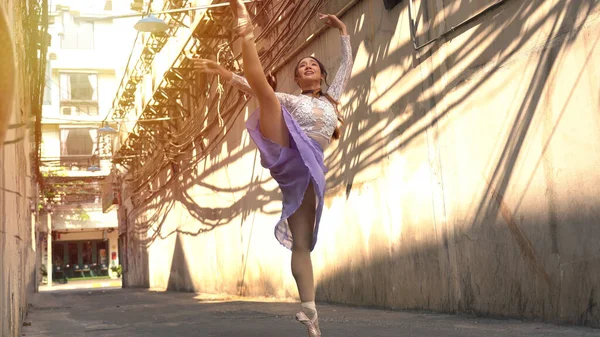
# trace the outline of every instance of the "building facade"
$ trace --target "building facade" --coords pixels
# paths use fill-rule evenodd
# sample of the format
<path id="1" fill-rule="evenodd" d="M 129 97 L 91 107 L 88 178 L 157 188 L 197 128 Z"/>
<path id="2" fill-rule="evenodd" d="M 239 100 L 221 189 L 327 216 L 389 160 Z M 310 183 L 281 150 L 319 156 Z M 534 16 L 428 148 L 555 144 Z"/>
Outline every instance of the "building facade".
<path id="1" fill-rule="evenodd" d="M 340 102 L 345 120 L 342 138 L 326 149 L 327 191 L 318 243 L 313 253 L 318 300 L 393 309 L 410 309 L 532 319 L 600 327 L 598 284 L 600 280 L 598 209 L 600 176 L 595 168 L 600 157 L 599 82 L 595 69 L 600 65 L 599 10 L 596 1 L 400 1 L 360 1 L 297 2 L 273 0 L 252 5 L 262 65 L 277 77 L 279 92 L 299 93 L 293 80 L 295 63 L 303 56 L 315 54 L 333 75 L 339 62 L 339 33 L 326 29 L 313 17 L 316 11 L 338 14 L 350 30 L 355 62 L 350 83 Z M 119 226 L 125 248 L 125 285 L 191 291 L 297 298 L 296 286 L 289 270 L 290 253 L 274 240 L 273 228 L 280 216 L 281 198 L 277 185 L 260 165 L 260 157 L 245 131 L 244 121 L 257 105 L 214 76 L 196 75 L 186 57 L 190 55 L 218 60 L 233 71 L 240 72 L 239 46 L 232 42 L 230 13 L 217 10 L 191 17 L 164 41 L 158 36 L 145 35 L 148 53 L 141 52 L 138 61 L 151 61 L 141 74 L 129 68 L 127 80 L 136 99 L 128 99 L 126 88 L 117 92 L 116 119 L 128 114 L 139 121 L 122 135 L 114 160 L 125 171 Z M 170 1 L 167 6 L 186 6 L 184 1 Z"/>
<path id="2" fill-rule="evenodd" d="M 48 205 L 52 231 L 51 240 L 44 242 L 41 260 L 45 270 L 51 270 L 54 281 L 95 276 L 117 276 L 111 269 L 118 266 L 117 216 L 110 204 L 103 207 L 102 195 L 103 185 L 111 172 L 111 162 L 114 133 L 109 124 L 103 122 L 111 106 L 122 70 L 135 36 L 122 33 L 121 27 L 126 23 L 101 17 L 129 11 L 129 3 L 106 1 L 64 1 L 52 1 L 49 8 L 51 45 L 49 49 L 44 97 L 42 129 L 42 170 L 46 179 L 46 187 L 42 194 Z M 47 221 L 42 224 L 43 229 L 48 226 Z M 51 258 L 47 259 L 49 245 Z"/>
<path id="3" fill-rule="evenodd" d="M 36 290 L 36 255 L 38 235 L 36 231 L 36 223 L 38 219 L 37 196 L 40 177 L 36 169 L 38 161 L 37 151 L 38 147 L 39 122 L 41 115 L 41 100 L 43 84 L 43 61 L 47 45 L 45 31 L 47 21 L 43 11 L 44 1 L 9 1 L 0 1 L 0 71 L 1 75 L 0 80 L 0 336 L 14 337 L 21 336 L 21 328 L 27 312 L 29 295 Z"/>

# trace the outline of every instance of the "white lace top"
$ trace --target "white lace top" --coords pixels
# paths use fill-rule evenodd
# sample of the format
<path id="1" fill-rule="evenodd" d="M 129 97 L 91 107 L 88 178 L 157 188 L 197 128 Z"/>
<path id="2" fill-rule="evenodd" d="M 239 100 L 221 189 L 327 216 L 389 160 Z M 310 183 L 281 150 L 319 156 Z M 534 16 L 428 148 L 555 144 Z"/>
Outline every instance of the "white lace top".
<path id="1" fill-rule="evenodd" d="M 316 98 L 312 96 L 299 94 L 295 95 L 277 92 L 276 95 L 282 104 L 290 113 L 298 123 L 301 128 L 310 137 L 319 143 L 323 151 L 329 144 L 333 133 L 337 125 L 337 115 L 334 107 L 324 96 Z M 353 62 L 349 35 L 341 36 L 342 58 L 340 66 L 327 92 L 334 100 L 338 101 L 350 78 Z M 253 96 L 252 90 L 244 77 L 233 74 L 232 85 Z"/>

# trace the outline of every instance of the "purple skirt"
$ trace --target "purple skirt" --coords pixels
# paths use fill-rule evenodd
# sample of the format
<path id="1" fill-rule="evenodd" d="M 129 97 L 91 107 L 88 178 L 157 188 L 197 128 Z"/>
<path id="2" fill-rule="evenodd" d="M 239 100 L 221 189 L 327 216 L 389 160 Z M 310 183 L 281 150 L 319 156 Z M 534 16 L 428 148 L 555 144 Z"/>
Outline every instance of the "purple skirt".
<path id="1" fill-rule="evenodd" d="M 285 107 L 282 106 L 282 113 L 289 132 L 290 147 L 284 147 L 264 137 L 259 130 L 259 113 L 258 109 L 249 117 L 246 126 L 251 137 L 257 146 L 261 156 L 261 164 L 264 168 L 269 169 L 271 175 L 278 183 L 283 195 L 283 202 L 281 218 L 276 224 L 274 233 L 277 240 L 286 248 L 292 249 L 293 239 L 287 219 L 298 209 L 302 202 L 306 190 L 312 180 L 317 205 L 311 250 L 312 251 L 316 245 L 320 219 L 322 213 L 325 184 L 325 176 L 326 168 L 323 162 L 324 157 L 323 151 L 318 143 L 306 135 Z"/>

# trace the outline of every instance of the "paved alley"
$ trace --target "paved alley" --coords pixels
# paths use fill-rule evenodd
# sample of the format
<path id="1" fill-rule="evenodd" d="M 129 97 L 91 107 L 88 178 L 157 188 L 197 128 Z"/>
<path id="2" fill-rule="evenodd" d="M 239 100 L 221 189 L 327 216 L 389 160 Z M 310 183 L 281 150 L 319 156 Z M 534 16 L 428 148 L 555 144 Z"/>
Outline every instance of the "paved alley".
<path id="1" fill-rule="evenodd" d="M 158 337 L 175 336 L 179 337 L 196 336 L 258 337 L 307 336 L 304 328 L 292 318 L 299 304 L 264 301 L 249 301 L 233 298 L 206 296 L 188 293 L 153 292 L 140 289 L 90 289 L 86 290 L 56 291 L 39 293 L 33 296 L 29 315 L 23 329 L 23 336 L 34 337 L 69 337 L 74 336 L 105 337 Z M 522 336 L 585 337 L 600 336 L 600 330 L 535 323 L 528 323 L 512 320 L 495 320 L 470 317 L 410 312 L 397 312 L 354 308 L 342 306 L 322 305 L 320 311 L 323 337 L 365 336 L 398 337 L 420 336 L 453 337 L 489 337 Z"/>

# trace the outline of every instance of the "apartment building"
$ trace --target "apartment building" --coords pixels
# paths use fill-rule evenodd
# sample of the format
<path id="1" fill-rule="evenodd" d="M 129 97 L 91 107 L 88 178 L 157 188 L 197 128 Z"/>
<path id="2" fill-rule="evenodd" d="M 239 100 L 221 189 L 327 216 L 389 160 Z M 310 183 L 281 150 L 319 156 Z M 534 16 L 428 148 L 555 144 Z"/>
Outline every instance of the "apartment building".
<path id="1" fill-rule="evenodd" d="M 120 76 L 135 37 L 121 28 L 130 24 L 127 20 L 100 19 L 111 15 L 130 11 L 130 4 L 107 1 L 65 1 L 52 1 L 49 10 L 50 14 L 49 31 L 51 42 L 48 53 L 42 124 L 42 171 L 47 179 L 43 193 L 45 211 L 50 213 L 51 239 L 43 242 L 41 262 L 44 270 L 51 270 L 52 281 L 64 281 L 68 279 L 110 275 L 114 277 L 111 267 L 118 266 L 117 217 L 113 206 L 116 202 L 110 193 L 102 199 L 102 189 L 111 170 L 111 159 L 115 131 L 110 124 L 103 122 L 111 107 Z"/>

